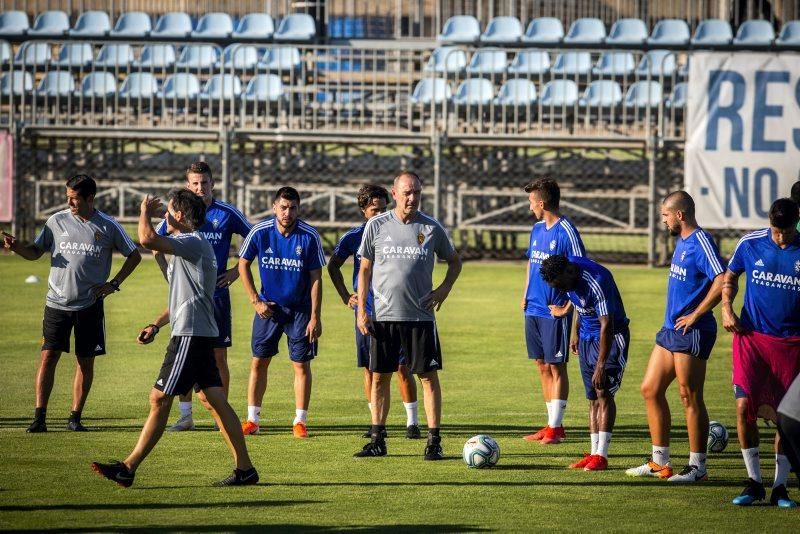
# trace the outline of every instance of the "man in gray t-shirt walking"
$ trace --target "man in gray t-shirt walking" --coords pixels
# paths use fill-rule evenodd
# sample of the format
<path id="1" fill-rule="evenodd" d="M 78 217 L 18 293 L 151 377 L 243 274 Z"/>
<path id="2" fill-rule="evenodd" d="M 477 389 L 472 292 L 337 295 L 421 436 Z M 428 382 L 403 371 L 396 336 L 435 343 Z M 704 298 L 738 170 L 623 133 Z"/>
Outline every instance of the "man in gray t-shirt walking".
<path id="1" fill-rule="evenodd" d="M 258 481 L 258 475 L 249 458 L 239 420 L 226 398 L 214 355 L 214 346 L 218 333 L 213 301 L 217 277 L 217 265 L 213 248 L 198 231 L 205 221 L 206 208 L 202 199 L 187 189 L 171 191 L 165 218 L 170 237 L 158 235 L 151 223 L 151 216 L 162 208 L 160 200 L 146 196 L 141 205 L 138 231 L 140 243 L 147 249 L 173 255 L 167 269 L 169 288 L 168 306 L 154 322 L 146 326 L 139 334 L 138 341 L 143 344 L 151 343 L 161 327 L 170 323 L 172 334 L 160 373 L 150 395 L 150 412 L 135 448 L 124 461 L 107 464 L 96 462 L 91 466 L 98 474 L 124 487 L 132 486 L 137 468 L 162 437 L 174 396 L 186 394 L 194 385 L 201 400 L 211 406 L 212 413 L 232 452 L 236 465 L 232 475 L 215 484 L 219 486 L 252 485 Z"/>
<path id="2" fill-rule="evenodd" d="M 413 172 L 403 172 L 395 178 L 391 193 L 396 203 L 394 209 L 371 219 L 367 222 L 359 251 L 361 262 L 358 281 L 358 329 L 365 335 L 371 335 L 369 370 L 373 373 L 371 398 L 372 414 L 371 440 L 355 457 L 386 456 L 385 423 L 389 408 L 391 376 L 397 369 L 401 353 L 405 354 L 407 368 L 420 377 L 423 387 L 425 408 L 429 434 L 424 456 L 427 461 L 443 459 L 440 434 L 441 396 L 438 372 L 443 366 L 434 313 L 446 299 L 461 271 L 461 260 L 445 230 L 437 220 L 419 211 L 421 196 L 421 180 Z M 448 263 L 445 280 L 433 290 L 432 275 L 435 263 L 434 254 Z M 370 285 L 374 294 L 374 320 L 367 313 L 366 304 Z"/>
<path id="3" fill-rule="evenodd" d="M 141 257 L 134 244 L 116 220 L 93 207 L 97 183 L 88 175 L 75 175 L 66 182 L 67 208 L 51 216 L 34 242 L 23 244 L 4 232 L 4 246 L 27 260 L 35 261 L 47 252 L 52 256 L 43 323 L 43 338 L 40 363 L 35 382 L 36 402 L 34 420 L 26 431 L 30 433 L 46 432 L 46 412 L 49 398 L 53 387 L 56 367 L 62 352 L 70 352 L 70 338 L 74 335 L 74 353 L 78 361 L 73 386 L 72 410 L 67 425 L 69 431 L 87 431 L 81 422 L 81 415 L 93 381 L 94 357 L 105 354 L 106 341 L 103 303 L 106 296 L 120 290 L 120 286 L 140 262 Z M 111 271 L 112 253 L 115 249 L 127 258 L 117 275 L 108 280 Z"/>

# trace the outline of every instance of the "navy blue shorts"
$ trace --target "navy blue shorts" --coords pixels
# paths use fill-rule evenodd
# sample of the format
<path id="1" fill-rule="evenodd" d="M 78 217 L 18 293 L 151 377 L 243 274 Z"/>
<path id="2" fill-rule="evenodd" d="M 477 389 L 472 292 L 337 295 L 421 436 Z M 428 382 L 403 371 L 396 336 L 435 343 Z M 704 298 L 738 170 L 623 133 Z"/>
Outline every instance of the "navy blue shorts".
<path id="1" fill-rule="evenodd" d="M 689 354 L 701 360 L 708 360 L 716 339 L 717 334 L 716 330 L 700 330 L 690 328 L 684 336 L 681 331 L 663 328 L 656 335 L 656 344 L 669 351 Z"/>
<path id="2" fill-rule="evenodd" d="M 615 334 L 611 344 L 610 350 L 604 366 L 605 372 L 605 384 L 603 389 L 613 396 L 620 388 L 627 360 L 630 340 L 629 329 Z M 591 400 L 597 400 L 597 394 L 592 382 L 592 377 L 596 368 L 599 351 L 599 339 L 589 340 L 579 339 L 579 359 L 582 377 L 585 389 L 586 399 Z"/>
<path id="3" fill-rule="evenodd" d="M 226 348 L 232 346 L 232 329 L 231 308 L 230 293 L 228 289 L 216 289 L 214 296 L 214 315 L 216 323 L 218 327 L 219 334 L 214 343 L 214 348 Z"/>
<path id="4" fill-rule="evenodd" d="M 283 334 L 286 333 L 290 359 L 294 362 L 304 362 L 312 360 L 317 355 L 317 342 L 310 343 L 305 333 L 306 328 L 310 319 L 310 312 L 295 311 L 281 306 L 275 306 L 273 316 L 267 319 L 260 318 L 258 314 L 254 314 L 251 344 L 252 353 L 254 357 L 263 358 L 268 358 L 278 354 L 278 344 Z"/>
<path id="5" fill-rule="evenodd" d="M 564 363 L 568 361 L 569 351 L 569 342 L 572 319 L 572 313 L 560 318 L 530 316 L 525 315 L 525 333 L 528 355 L 528 359 L 544 359 L 545 363 L 554 364 Z"/>

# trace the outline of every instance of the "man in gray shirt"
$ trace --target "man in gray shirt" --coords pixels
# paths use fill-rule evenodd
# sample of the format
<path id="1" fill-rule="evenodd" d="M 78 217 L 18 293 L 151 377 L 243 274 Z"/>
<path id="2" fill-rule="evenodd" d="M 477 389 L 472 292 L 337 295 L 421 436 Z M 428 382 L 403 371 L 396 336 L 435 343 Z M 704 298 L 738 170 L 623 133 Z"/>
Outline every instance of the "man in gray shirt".
<path id="1" fill-rule="evenodd" d="M 132 486 L 137 468 L 158 442 L 165 428 L 174 396 L 186 394 L 194 385 L 201 400 L 211 406 L 212 413 L 232 452 L 236 465 L 232 475 L 215 484 L 219 486 L 253 485 L 258 482 L 258 475 L 249 458 L 238 417 L 228 403 L 214 355 L 214 344 L 218 334 L 214 313 L 213 297 L 217 279 L 217 265 L 213 248 L 198 231 L 205 221 L 206 208 L 202 199 L 187 189 L 171 191 L 165 218 L 170 236 L 157 235 L 150 218 L 162 208 L 160 200 L 146 196 L 141 205 L 138 231 L 140 243 L 147 249 L 173 255 L 167 270 L 169 289 L 168 306 L 154 322 L 146 326 L 139 334 L 138 341 L 143 344 L 151 343 L 161 327 L 170 323 L 172 334 L 158 378 L 150 394 L 150 412 L 135 448 L 124 461 L 109 464 L 93 463 L 92 470 L 124 487 Z"/>
<path id="2" fill-rule="evenodd" d="M 397 369 L 401 353 L 405 355 L 407 367 L 420 377 L 423 386 L 425 410 L 429 433 L 424 455 L 425 460 L 438 460 L 443 458 L 440 435 L 441 395 L 438 372 L 443 366 L 434 313 L 446 299 L 461 271 L 461 260 L 445 230 L 437 220 L 419 211 L 421 199 L 421 180 L 413 172 L 403 172 L 395 178 L 391 193 L 396 203 L 394 209 L 371 219 L 367 222 L 359 251 L 361 262 L 358 281 L 358 327 L 362 334 L 371 336 L 369 371 L 373 372 L 371 403 L 372 418 L 371 441 L 354 456 L 361 457 L 385 456 L 387 451 L 384 437 L 386 420 L 389 408 L 391 376 Z M 444 281 L 433 290 L 432 275 L 435 263 L 434 254 L 447 262 L 448 266 Z M 368 315 L 366 306 L 370 285 L 374 294 L 374 320 Z"/>
<path id="3" fill-rule="evenodd" d="M 34 420 L 26 431 L 30 433 L 46 432 L 46 408 L 53 387 L 56 367 L 62 352 L 70 352 L 70 338 L 74 328 L 75 350 L 77 365 L 73 386 L 73 401 L 67 429 L 74 431 L 87 431 L 81 422 L 81 415 L 93 381 L 94 357 L 105 354 L 106 343 L 103 302 L 106 296 L 120 290 L 120 286 L 140 262 L 141 257 L 134 244 L 116 220 L 93 207 L 97 183 L 88 175 L 75 175 L 66 182 L 67 209 L 58 212 L 51 216 L 34 242 L 21 244 L 12 236 L 3 232 L 4 247 L 29 261 L 37 260 L 47 251 L 51 256 L 51 264 L 43 323 L 43 340 L 40 363 L 35 382 L 36 400 Z M 128 257 L 116 276 L 109 281 L 113 249 Z"/>

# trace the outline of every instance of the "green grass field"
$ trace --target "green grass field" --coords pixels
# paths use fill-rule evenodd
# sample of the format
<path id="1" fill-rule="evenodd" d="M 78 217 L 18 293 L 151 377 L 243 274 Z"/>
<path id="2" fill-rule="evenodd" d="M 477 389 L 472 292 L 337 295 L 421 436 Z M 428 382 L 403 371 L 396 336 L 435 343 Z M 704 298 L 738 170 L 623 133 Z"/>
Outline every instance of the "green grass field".
<path id="1" fill-rule="evenodd" d="M 447 461 L 423 462 L 423 443 L 402 438 L 406 418 L 395 387 L 389 423 L 389 457 L 357 460 L 351 456 L 365 442 L 360 436 L 369 420 L 353 353 L 353 318 L 326 279 L 320 356 L 315 361 L 308 441 L 292 439 L 290 427 L 293 415 L 291 371 L 283 345 L 273 364 L 262 416 L 266 432 L 246 439 L 262 481 L 256 488 L 214 488 L 209 485 L 232 469 L 230 455 L 203 408 L 194 404 L 198 431 L 166 435 L 140 469 L 134 487 L 125 490 L 97 477 L 89 468 L 90 461 L 125 457 L 134 444 L 148 410 L 147 396 L 159 369 L 168 334 L 146 347 L 135 345 L 134 336 L 166 304 L 166 287 L 153 262 L 147 259 L 106 305 L 109 354 L 97 360 L 95 383 L 83 416 L 92 433 L 79 434 L 62 431 L 69 408 L 74 362 L 72 355 L 63 355 L 49 407 L 49 433 L 31 436 L 24 431 L 33 414 L 33 380 L 37 366 L 48 261 L 32 263 L 4 255 L 0 257 L 5 305 L 0 310 L 2 361 L 0 384 L 0 529 L 91 531 L 183 530 L 226 531 L 275 529 L 320 532 L 339 530 L 407 532 L 424 531 L 730 531 L 797 532 L 799 513 L 762 506 L 742 510 L 729 504 L 746 475 L 735 438 L 734 407 L 730 386 L 730 336 L 722 331 L 709 365 L 706 397 L 711 418 L 724 422 L 733 435 L 726 452 L 709 456 L 709 483 L 679 488 L 662 481 L 629 479 L 623 469 L 640 463 L 650 450 L 644 405 L 638 390 L 655 333 L 662 323 L 666 271 L 634 267 L 613 268 L 632 321 L 632 346 L 625 378 L 618 399 L 618 421 L 611 445 L 610 469 L 605 472 L 574 472 L 564 468 L 587 450 L 586 407 L 576 359 L 571 364 L 571 393 L 566 418 L 568 441 L 555 447 L 526 442 L 520 436 L 544 424 L 544 408 L 533 364 L 526 359 L 519 302 L 525 265 L 469 263 L 438 317 L 444 354 L 443 389 L 443 442 Z M 234 346 L 228 356 L 232 375 L 231 403 L 241 417 L 245 412 L 251 312 L 239 286 L 234 286 Z M 468 470 L 459 456 L 465 439 L 482 432 L 497 438 L 502 450 L 499 465 L 489 470 Z M 676 388 L 670 391 L 674 425 L 672 455 L 681 468 L 689 451 Z M 771 482 L 773 463 L 769 452 L 762 453 L 765 481 Z M 24 284 L 28 274 L 38 274 L 43 283 Z"/>

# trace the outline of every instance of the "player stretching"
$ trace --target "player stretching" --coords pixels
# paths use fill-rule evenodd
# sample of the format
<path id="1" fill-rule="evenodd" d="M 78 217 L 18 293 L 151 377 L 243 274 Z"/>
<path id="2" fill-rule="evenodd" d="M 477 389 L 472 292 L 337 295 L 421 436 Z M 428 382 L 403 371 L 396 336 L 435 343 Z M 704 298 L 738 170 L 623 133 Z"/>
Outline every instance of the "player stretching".
<path id="1" fill-rule="evenodd" d="M 294 372 L 294 386 L 296 413 L 293 423 L 293 435 L 297 438 L 307 438 L 307 417 L 312 385 L 311 360 L 317 355 L 317 341 L 322 331 L 320 315 L 322 302 L 321 268 L 326 264 L 320 238 L 315 228 L 298 218 L 300 195 L 293 187 L 281 187 L 275 195 L 273 205 L 274 217 L 256 224 L 243 242 L 239 254 L 239 269 L 244 287 L 255 310 L 251 343 L 252 355 L 248 392 L 248 417 L 242 428 L 245 434 L 257 434 L 260 430 L 261 405 L 267 386 L 268 370 L 272 357 L 278 353 L 278 343 L 285 332 Z M 260 293 L 256 291 L 250 265 L 256 258 L 258 263 L 261 286 Z"/>
<path id="2" fill-rule="evenodd" d="M 523 190 L 529 195 L 530 211 L 537 220 L 532 229 L 527 254 L 526 286 L 521 304 L 525 317 L 525 330 L 528 358 L 536 360 L 548 415 L 548 424 L 535 433 L 523 438 L 530 441 L 540 441 L 544 444 L 558 444 L 566 437 L 562 422 L 567 404 L 569 386 L 566 364 L 568 360 L 569 339 L 572 314 L 566 296 L 546 284 L 539 275 L 541 263 L 551 255 L 585 256 L 585 249 L 577 230 L 571 221 L 559 213 L 560 189 L 555 179 L 543 178 L 526 185 Z M 551 305 L 561 306 L 566 305 L 565 313 L 556 317 L 551 314 Z"/>
<path id="3" fill-rule="evenodd" d="M 763 406 L 769 407 L 767 416 L 774 420 L 777 407 L 793 380 L 800 372 L 800 235 L 796 229 L 800 216 L 797 204 L 787 198 L 775 200 L 769 211 L 770 227 L 747 234 L 739 241 L 729 263 L 724 282 L 722 312 L 724 328 L 733 333 L 733 381 L 737 407 L 737 433 L 749 479 L 742 493 L 733 500 L 733 504 L 746 506 L 765 498 L 760 466 L 757 414 Z M 798 505 L 788 497 L 786 487 L 790 466 L 787 458 L 782 452 L 779 436 L 775 437 L 776 461 L 775 475 L 770 502 L 774 505 L 791 508 Z M 739 318 L 733 311 L 733 301 L 738 291 L 738 278 L 744 272 L 746 276 L 744 304 Z"/>
<path id="4" fill-rule="evenodd" d="M 656 336 L 656 344 L 652 351 L 641 387 L 641 392 L 645 400 L 653 454 L 642 466 L 627 469 L 626 474 L 630 476 L 653 476 L 675 482 L 692 482 L 707 480 L 706 459 L 709 420 L 703 397 L 703 391 L 707 362 L 716 339 L 716 322 L 711 311 L 721 298 L 723 264 L 713 238 L 696 223 L 694 201 L 685 191 L 676 191 L 666 196 L 661 207 L 662 220 L 671 236 L 678 236 L 671 264 L 667 292 L 667 301 L 664 324 Z M 688 465 L 678 474 L 673 475 L 670 456 L 671 413 L 666 398 L 666 389 L 677 378 L 686 417 L 690 451 Z"/>
<path id="5" fill-rule="evenodd" d="M 553 255 L 543 261 L 540 270 L 540 276 L 550 287 L 565 292 L 578 312 L 570 348 L 572 352 L 578 354 L 586 396 L 589 401 L 589 424 L 591 444 L 591 453 L 568 467 L 587 471 L 606 470 L 608 465 L 608 452 L 616 417 L 615 395 L 620 387 L 627 359 L 630 336 L 627 318 L 622 300 L 613 277 L 608 269 L 590 259 L 574 256 Z M 560 313 L 554 306 L 554 313 Z"/>
<path id="6" fill-rule="evenodd" d="M 332 282 L 345 305 L 357 311 L 358 298 L 356 293 L 351 293 L 347 288 L 340 268 L 350 255 L 354 256 L 353 289 L 357 292 L 358 280 L 361 258 L 357 251 L 360 245 L 366 222 L 346 232 L 337 244 L 329 261 L 328 270 Z M 413 376 L 405 364 L 405 359 L 401 357 L 398 372 L 399 387 L 407 417 L 406 438 L 411 439 L 419 439 L 421 435 L 418 421 L 416 384 Z M 389 199 L 388 190 L 376 185 L 366 185 L 359 190 L 357 201 L 360 210 L 366 221 L 379 214 L 385 212 Z M 363 378 L 365 395 L 371 413 L 371 399 L 372 373 L 369 369 L 370 336 L 362 335 L 356 325 L 355 330 L 357 365 L 364 368 Z M 371 290 L 367 297 L 367 312 L 372 315 L 374 295 Z M 363 436 L 370 437 L 371 426 Z"/>

